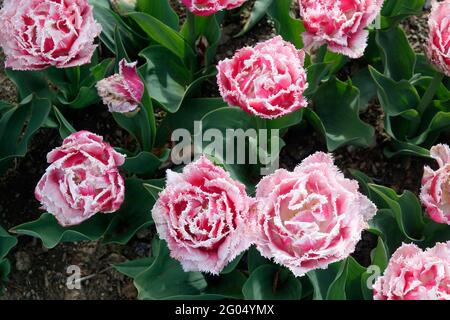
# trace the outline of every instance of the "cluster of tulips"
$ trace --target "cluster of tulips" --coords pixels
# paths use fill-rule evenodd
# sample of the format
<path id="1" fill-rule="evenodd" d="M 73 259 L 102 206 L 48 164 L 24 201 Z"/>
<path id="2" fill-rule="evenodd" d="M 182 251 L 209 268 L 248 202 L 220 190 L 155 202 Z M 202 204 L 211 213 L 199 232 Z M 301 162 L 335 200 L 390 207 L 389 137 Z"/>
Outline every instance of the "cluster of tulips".
<path id="1" fill-rule="evenodd" d="M 319 152 L 308 157 L 292 171 L 281 169 L 262 179 L 257 186 L 255 197 L 249 196 L 244 185 L 231 177 L 229 173 L 204 156 L 185 167 L 182 172 L 167 171 L 166 185 L 153 208 L 152 215 L 160 238 L 166 241 L 172 258 L 178 260 L 186 272 L 197 271 L 218 275 L 232 261 L 254 244 L 262 256 L 288 268 L 298 278 L 312 270 L 323 269 L 350 256 L 361 239 L 361 232 L 368 227 L 368 221 L 376 215 L 377 207 L 361 192 L 357 181 L 346 178 L 336 166 L 331 155 Z M 323 45 L 333 52 L 355 59 L 364 55 L 369 34 L 367 27 L 378 17 L 384 0 L 299 0 L 300 13 L 306 30 L 301 34 L 305 49 L 299 49 L 279 36 L 237 51 L 232 58 L 220 61 L 217 66 L 217 83 L 222 97 L 230 106 L 238 106 L 251 115 L 266 119 L 277 119 L 309 106 L 304 94 L 308 87 L 305 55 L 314 56 Z M 97 47 L 95 40 L 103 30 L 94 18 L 93 9 L 87 0 L 5 0 L 0 13 L 0 44 L 6 56 L 6 68 L 25 71 L 43 70 L 50 67 L 68 68 L 89 64 Z M 99 213 L 111 213 L 119 210 L 124 200 L 125 184 L 119 170 L 127 158 L 97 135 L 87 131 L 79 131 L 67 137 L 61 146 L 47 153 L 49 166 L 36 187 L 35 196 L 44 210 L 54 215 L 61 226 L 68 227 L 80 224 Z M 450 299 L 450 243 L 440 243 L 424 252 L 413 244 L 404 244 L 394 253 L 384 274 L 374 285 L 374 299 Z M 123 60 L 118 62 L 119 72 L 96 83 L 98 94 L 111 113 L 131 114 L 139 109 L 145 88 L 138 70 L 138 62 Z M 429 151 L 440 167 L 436 170 L 425 166 L 420 197 L 430 218 L 440 224 L 450 224 L 450 147 L 440 143 Z M 438 71 L 450 77 L 450 0 L 433 3 L 429 21 L 428 59 Z M 246 0 L 181 0 L 194 15 L 208 16 L 222 10 L 229 10 L 242 6 Z"/>

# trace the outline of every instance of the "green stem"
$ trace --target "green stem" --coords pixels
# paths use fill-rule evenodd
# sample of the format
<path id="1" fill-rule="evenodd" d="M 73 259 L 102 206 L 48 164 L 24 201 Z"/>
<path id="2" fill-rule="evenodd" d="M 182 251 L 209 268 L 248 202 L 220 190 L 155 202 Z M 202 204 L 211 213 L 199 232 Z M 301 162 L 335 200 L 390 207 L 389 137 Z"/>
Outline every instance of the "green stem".
<path id="1" fill-rule="evenodd" d="M 444 74 L 438 72 L 434 77 L 431 82 L 429 86 L 421 100 L 417 110 L 422 116 L 432 101 L 444 77 Z"/>
<path id="2" fill-rule="evenodd" d="M 195 50 L 196 34 L 195 15 L 192 13 L 187 9 L 186 8 L 187 25 L 188 23 L 189 33 L 189 41 L 193 49 Z"/>

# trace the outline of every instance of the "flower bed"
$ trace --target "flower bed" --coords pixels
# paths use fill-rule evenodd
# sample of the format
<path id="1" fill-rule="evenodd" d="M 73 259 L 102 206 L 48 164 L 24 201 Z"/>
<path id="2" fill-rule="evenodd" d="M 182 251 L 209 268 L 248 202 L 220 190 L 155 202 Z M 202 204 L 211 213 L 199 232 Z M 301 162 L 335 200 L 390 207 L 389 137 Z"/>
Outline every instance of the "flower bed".
<path id="1" fill-rule="evenodd" d="M 445 26 L 449 13 L 447 1 L 434 5 L 430 20 L 430 41 L 427 52 L 414 52 L 399 24 L 410 15 L 421 15 L 424 1 L 416 1 L 407 11 L 400 0 L 376 1 L 301 2 L 298 9 L 288 1 L 245 3 L 230 2 L 229 7 L 196 7 L 196 2 L 185 3 L 193 12 L 173 3 L 176 12 L 165 6 L 163 11 L 139 1 L 135 8 L 124 2 L 91 1 L 92 11 L 85 1 L 67 1 L 62 12 L 54 4 L 36 5 L 30 0 L 30 9 L 8 8 L 8 0 L 2 12 L 4 30 L 11 30 L 11 16 L 22 16 L 20 32 L 15 39 L 5 33 L 0 39 L 6 55 L 7 76 L 18 86 L 18 103 L 2 104 L 3 142 L 1 166 L 5 173 L 5 191 L 22 169 L 40 164 L 19 194 L 31 207 L 46 209 L 39 218 L 36 209 L 25 219 L 11 218 L 14 202 L 5 197 L 5 226 L 24 243 L 29 235 L 41 240 L 44 247 L 57 251 L 79 241 L 91 241 L 97 249 L 113 245 L 120 258 L 106 263 L 133 280 L 141 299 L 190 298 L 364 299 L 447 299 L 445 285 L 436 275 L 407 292 L 393 294 L 386 283 L 392 268 L 406 268 L 398 262 L 405 243 L 413 243 L 426 250 L 450 239 L 446 222 L 448 209 L 448 124 L 448 44 Z M 55 34 L 38 24 L 39 16 L 54 12 Z M 244 156 L 227 144 L 236 139 L 242 138 Z M 265 14 L 274 22 L 275 32 L 259 33 L 267 28 Z M 244 25 L 237 39 L 230 38 L 239 32 L 227 33 L 238 24 Z M 385 275 L 378 279 L 372 294 L 372 282 L 388 267 Z M 416 269 L 413 276 L 417 278 L 429 271 Z M 151 253 L 136 253 L 136 247 L 143 246 Z M 42 35 L 40 47 L 30 34 Z M 85 21 L 68 27 L 63 21 Z M 429 249 L 425 255 L 437 255 L 438 249 Z M 230 44 L 242 42 L 242 46 L 228 50 Z M 445 267 L 448 260 L 432 260 Z M 73 246 L 82 253 L 84 244 Z M 104 271 L 94 267 L 99 278 Z M 5 233 L 5 241 L 16 242 Z M 43 165 L 46 153 L 50 165 Z M 34 190 L 40 205 L 32 199 Z M 125 280 L 128 292 L 132 280 Z M 16 260 L 25 252 L 18 250 Z"/>

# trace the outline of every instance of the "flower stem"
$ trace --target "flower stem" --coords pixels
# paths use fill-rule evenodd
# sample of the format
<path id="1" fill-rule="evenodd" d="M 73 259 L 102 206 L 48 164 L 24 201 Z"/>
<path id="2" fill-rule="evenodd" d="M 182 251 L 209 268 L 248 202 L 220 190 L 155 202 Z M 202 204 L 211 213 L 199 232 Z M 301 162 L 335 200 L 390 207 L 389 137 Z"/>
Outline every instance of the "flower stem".
<path id="1" fill-rule="evenodd" d="M 188 10 L 190 9 L 186 9 L 186 15 L 187 19 L 186 21 L 188 25 L 189 31 L 189 42 L 194 50 L 195 50 L 196 34 L 195 15 Z"/>
<path id="2" fill-rule="evenodd" d="M 420 115 L 424 115 L 423 114 L 426 110 L 430 104 L 438 89 L 444 77 L 443 73 L 438 72 L 434 77 L 431 82 L 423 97 L 422 98 L 418 107 L 418 111 Z"/>

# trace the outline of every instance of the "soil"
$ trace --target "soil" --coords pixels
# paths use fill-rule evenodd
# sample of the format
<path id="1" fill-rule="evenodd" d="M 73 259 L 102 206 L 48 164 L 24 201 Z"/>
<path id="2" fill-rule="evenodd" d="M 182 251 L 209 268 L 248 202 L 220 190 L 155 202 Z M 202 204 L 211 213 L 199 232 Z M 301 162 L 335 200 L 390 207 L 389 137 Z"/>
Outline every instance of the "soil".
<path id="1" fill-rule="evenodd" d="M 114 263 L 147 256 L 150 250 L 151 231 L 146 230 L 137 234 L 127 246 L 110 245 L 104 246 L 97 242 L 84 242 L 59 245 L 51 250 L 44 249 L 39 240 L 28 237 L 20 237 L 19 242 L 10 255 L 12 270 L 5 294 L 1 299 L 134 299 L 138 296 L 131 280 L 120 274 L 109 266 Z M 33 137 L 29 152 L 23 159 L 18 159 L 6 175 L 0 178 L 0 223 L 5 229 L 38 218 L 41 213 L 38 202 L 34 198 L 33 189 L 47 167 L 45 159 L 47 152 L 62 143 L 56 130 L 42 129 Z M 390 160 L 384 157 L 382 151 L 387 139 L 382 133 L 382 111 L 375 99 L 362 118 L 377 129 L 377 146 L 371 149 L 342 148 L 334 154 L 338 166 L 349 176 L 348 169 L 357 169 L 372 177 L 378 183 L 392 187 L 399 191 L 406 189 L 418 192 L 424 164 L 423 160 L 408 157 Z M 275 31 L 272 23 L 265 18 L 244 37 L 236 38 L 232 37 L 238 32 L 249 15 L 249 4 L 246 9 L 228 17 L 224 22 L 224 36 L 219 47 L 217 58 L 219 60 L 233 55 L 234 51 L 246 45 L 252 45 L 259 41 L 273 37 Z M 116 146 L 129 147 L 132 141 L 128 134 L 119 128 L 104 107 L 95 106 L 79 111 L 75 111 L 68 116 L 76 129 L 85 129 L 103 135 L 107 141 Z M 306 157 L 316 151 L 326 151 L 326 145 L 320 137 L 310 129 L 306 135 L 304 129 L 296 128 L 289 131 L 285 138 L 287 145 L 282 151 L 281 160 L 282 167 L 292 169 Z M 405 28 L 418 51 L 422 50 L 424 23 L 423 18 L 412 18 Z M 366 232 L 354 255 L 360 263 L 367 266 L 370 262 L 368 253 L 376 244 L 376 238 Z M 65 284 L 67 277 L 66 269 L 70 265 L 78 265 L 86 279 L 82 284 L 82 290 L 68 290 Z M 6 77 L 2 68 L 4 57 L 0 55 L 0 99 L 12 102 L 17 98 L 14 86 Z M 212 81 L 205 86 L 204 96 L 218 96 L 217 85 Z M 177 12 L 182 9 L 177 6 Z"/>

